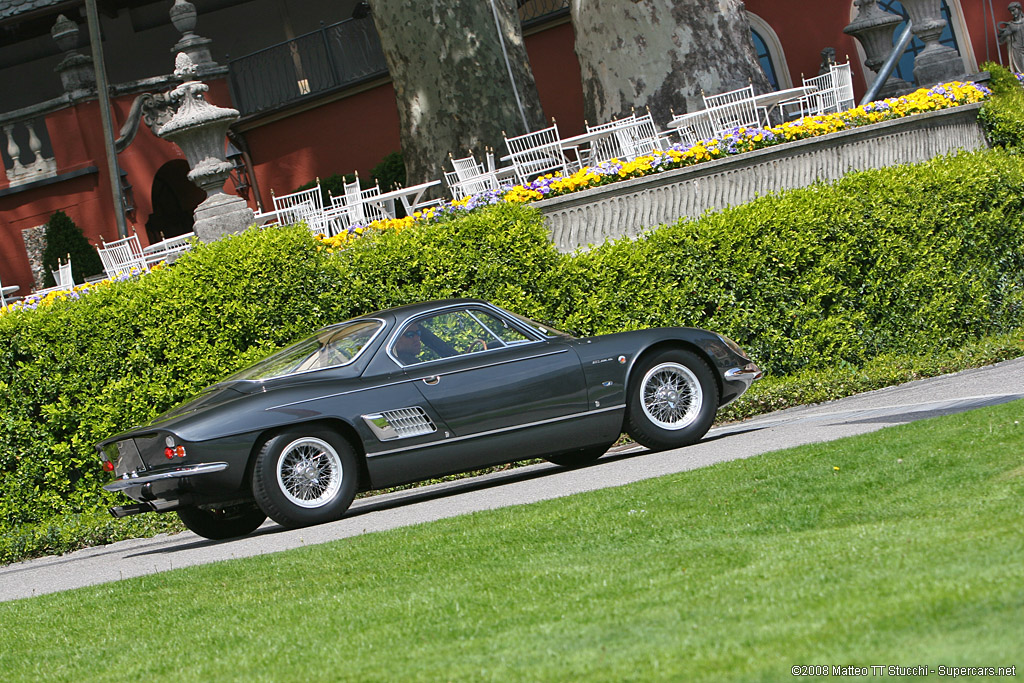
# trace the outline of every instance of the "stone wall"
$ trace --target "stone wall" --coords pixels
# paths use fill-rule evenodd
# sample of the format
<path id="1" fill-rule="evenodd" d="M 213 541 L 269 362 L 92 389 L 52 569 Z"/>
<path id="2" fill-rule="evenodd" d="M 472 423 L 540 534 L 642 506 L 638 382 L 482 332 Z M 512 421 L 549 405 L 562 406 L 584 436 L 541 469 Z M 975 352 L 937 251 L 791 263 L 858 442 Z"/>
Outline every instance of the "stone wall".
<path id="1" fill-rule="evenodd" d="M 960 150 L 975 150 L 989 146 L 977 120 L 980 103 L 865 126 L 820 137 L 793 142 L 646 177 L 624 181 L 535 203 L 544 215 L 553 241 L 561 252 L 569 252 L 626 235 L 634 238 L 645 229 L 751 201 L 759 195 L 807 186 L 818 181 L 834 181 L 852 171 L 880 168 L 905 163 L 915 163 Z"/>

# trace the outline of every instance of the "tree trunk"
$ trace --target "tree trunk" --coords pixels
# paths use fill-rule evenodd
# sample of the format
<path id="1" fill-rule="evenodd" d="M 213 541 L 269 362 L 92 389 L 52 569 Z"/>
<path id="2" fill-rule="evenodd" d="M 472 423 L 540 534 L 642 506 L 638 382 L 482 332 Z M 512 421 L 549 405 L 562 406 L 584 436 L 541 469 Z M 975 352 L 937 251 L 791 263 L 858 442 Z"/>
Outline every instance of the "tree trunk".
<path id="1" fill-rule="evenodd" d="M 401 140 L 409 184 L 442 178 L 449 152 L 460 158 L 472 150 L 480 160 L 485 146 L 495 149 L 499 157 L 505 153 L 502 131 L 515 136 L 543 127 L 545 119 L 523 41 L 515 0 L 372 0 L 371 8 L 395 90 L 401 125 Z M 497 29 L 500 24 L 502 41 Z"/>
<path id="2" fill-rule="evenodd" d="M 742 0 L 571 0 L 571 12 L 575 35 L 575 48 L 580 64 L 583 84 L 585 117 L 592 125 L 630 114 L 631 109 L 649 107 L 656 121 L 663 126 L 671 117 L 671 109 L 677 114 L 703 108 L 701 89 L 709 95 L 747 86 L 751 81 L 758 93 L 771 89 L 757 59 Z"/>

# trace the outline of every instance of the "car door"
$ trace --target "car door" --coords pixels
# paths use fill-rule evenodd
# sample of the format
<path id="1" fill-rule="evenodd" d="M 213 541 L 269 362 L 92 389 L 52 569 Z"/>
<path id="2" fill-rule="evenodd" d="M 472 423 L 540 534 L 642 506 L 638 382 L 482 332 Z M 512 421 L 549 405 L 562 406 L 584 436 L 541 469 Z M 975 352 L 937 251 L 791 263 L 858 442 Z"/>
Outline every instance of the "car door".
<path id="1" fill-rule="evenodd" d="M 410 338 L 408 333 L 418 330 L 422 349 L 412 362 L 400 362 L 418 390 L 451 431 L 447 438 L 482 435 L 535 425 L 582 413 L 587 409 L 587 393 L 581 364 L 575 351 L 564 342 L 542 338 L 491 309 L 466 307 L 433 314 L 410 322 L 398 337 L 397 345 Z"/>

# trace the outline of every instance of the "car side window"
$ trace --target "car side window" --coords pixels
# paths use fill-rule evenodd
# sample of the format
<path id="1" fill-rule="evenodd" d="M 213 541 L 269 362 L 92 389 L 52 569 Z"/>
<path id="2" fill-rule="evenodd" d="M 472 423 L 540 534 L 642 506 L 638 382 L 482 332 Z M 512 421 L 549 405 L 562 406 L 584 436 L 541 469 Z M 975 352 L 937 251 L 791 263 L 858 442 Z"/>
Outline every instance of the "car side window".
<path id="1" fill-rule="evenodd" d="M 510 326 L 508 322 L 488 312 L 480 310 L 472 310 L 471 313 L 490 332 L 499 338 L 505 345 L 513 345 L 526 343 L 535 341 L 518 330 Z"/>
<path id="2" fill-rule="evenodd" d="M 505 343 L 477 318 L 479 311 L 457 310 L 415 320 L 407 324 L 397 336 L 390 349 L 391 353 L 403 366 L 407 366 L 439 359 L 466 355 L 503 347 Z"/>

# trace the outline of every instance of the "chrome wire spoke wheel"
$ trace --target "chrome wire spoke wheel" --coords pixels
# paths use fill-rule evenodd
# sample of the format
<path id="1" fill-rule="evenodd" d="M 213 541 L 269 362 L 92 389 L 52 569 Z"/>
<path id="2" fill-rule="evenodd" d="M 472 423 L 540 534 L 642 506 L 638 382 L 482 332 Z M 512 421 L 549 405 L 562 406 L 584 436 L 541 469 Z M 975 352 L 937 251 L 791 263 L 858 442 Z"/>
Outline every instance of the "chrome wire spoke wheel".
<path id="1" fill-rule="evenodd" d="M 326 441 L 312 437 L 304 437 L 291 442 L 283 449 L 276 468 L 277 482 L 281 491 L 288 500 L 297 506 L 305 508 L 317 508 L 334 500 L 342 486 L 343 470 L 341 459 L 335 449 Z"/>
<path id="2" fill-rule="evenodd" d="M 703 392 L 697 376 L 686 366 L 678 363 L 666 362 L 652 367 L 642 379 L 640 399 L 642 410 L 651 423 L 665 430 L 678 430 L 686 428 L 698 418 L 703 404 Z"/>

